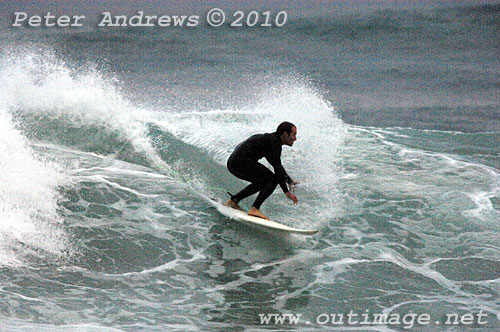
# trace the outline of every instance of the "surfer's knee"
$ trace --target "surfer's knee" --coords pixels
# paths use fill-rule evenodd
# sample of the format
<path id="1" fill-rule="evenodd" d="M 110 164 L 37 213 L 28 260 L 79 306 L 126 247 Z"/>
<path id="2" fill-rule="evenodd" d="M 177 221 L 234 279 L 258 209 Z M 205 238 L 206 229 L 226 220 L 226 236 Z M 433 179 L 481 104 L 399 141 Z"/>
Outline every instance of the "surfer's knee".
<path id="1" fill-rule="evenodd" d="M 278 177 L 274 175 L 271 179 L 270 184 L 271 186 L 276 187 L 278 185 L 279 181 L 278 182 Z"/>

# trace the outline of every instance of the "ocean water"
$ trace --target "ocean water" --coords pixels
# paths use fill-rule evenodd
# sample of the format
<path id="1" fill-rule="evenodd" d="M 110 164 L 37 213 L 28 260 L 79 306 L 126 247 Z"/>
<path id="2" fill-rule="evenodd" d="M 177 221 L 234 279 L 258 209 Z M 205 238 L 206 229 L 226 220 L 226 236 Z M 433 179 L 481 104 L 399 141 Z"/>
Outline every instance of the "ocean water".
<path id="1" fill-rule="evenodd" d="M 145 2 L 116 4 L 4 2 L 0 7 L 3 19 L 23 8 L 31 13 L 86 14 L 91 22 L 80 28 L 13 28 L 3 21 L 0 44 L 0 331 L 469 331 L 496 331 L 500 330 L 500 4 L 496 2 L 400 2 L 380 3 L 345 1 L 334 4 L 285 1 L 248 3 L 212 2 L 227 12 L 253 9 L 289 12 L 285 27 L 208 27 L 206 23 L 194 28 L 96 28 L 95 19 L 107 9 L 132 15 L 139 9 L 151 14 L 205 15 L 210 4 L 175 2 L 168 5 Z M 298 125 L 298 139 L 292 148 L 284 147 L 282 157 L 287 172 L 300 182 L 296 192 L 300 205 L 294 206 L 277 190 L 263 206 L 264 213 L 290 226 L 320 229 L 316 236 L 306 237 L 269 232 L 236 223 L 219 214 L 207 199 L 227 200 L 226 191 L 236 192 L 246 184 L 230 175 L 224 165 L 233 148 L 250 134 L 273 131 L 285 119 Z M 300 318 L 298 322 L 275 322 L 273 314 L 289 314 Z M 386 324 L 370 324 L 376 314 L 395 318 Z M 413 315 L 428 314 L 430 320 L 417 323 Z M 253 200 L 247 198 L 242 205 L 248 208 Z M 357 315 L 355 320 L 347 321 L 348 313 Z M 459 321 L 448 318 L 457 313 Z"/>

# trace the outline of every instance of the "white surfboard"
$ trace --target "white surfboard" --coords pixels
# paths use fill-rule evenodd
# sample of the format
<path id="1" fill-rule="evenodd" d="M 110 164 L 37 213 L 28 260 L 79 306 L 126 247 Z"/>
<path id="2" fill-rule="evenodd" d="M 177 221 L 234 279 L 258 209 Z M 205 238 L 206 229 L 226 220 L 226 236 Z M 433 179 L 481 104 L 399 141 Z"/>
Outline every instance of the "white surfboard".
<path id="1" fill-rule="evenodd" d="M 224 205 L 212 199 L 210 199 L 211 204 L 222 214 L 227 217 L 233 219 L 251 226 L 259 226 L 268 229 L 280 231 L 297 234 L 307 235 L 311 235 L 315 234 L 319 231 L 315 229 L 299 229 L 291 227 L 281 224 L 277 222 L 251 216 L 249 216 L 246 212 L 231 208 Z"/>

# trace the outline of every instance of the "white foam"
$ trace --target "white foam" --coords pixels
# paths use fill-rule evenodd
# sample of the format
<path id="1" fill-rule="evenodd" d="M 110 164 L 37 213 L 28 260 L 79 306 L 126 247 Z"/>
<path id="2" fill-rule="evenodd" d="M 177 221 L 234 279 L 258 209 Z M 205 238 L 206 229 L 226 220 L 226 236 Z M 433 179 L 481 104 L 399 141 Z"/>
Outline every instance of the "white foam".
<path id="1" fill-rule="evenodd" d="M 19 332 L 36 332 L 40 331 L 49 332 L 123 332 L 124 330 L 112 327 L 102 326 L 95 324 L 70 324 L 62 325 L 42 324 L 30 322 L 28 323 L 26 320 L 2 318 L 2 326 L 0 326 L 0 331 Z"/>
<path id="2" fill-rule="evenodd" d="M 495 209 L 490 199 L 491 198 L 500 196 L 500 187 L 495 187 L 490 191 L 476 191 L 471 193 L 467 193 L 467 195 L 471 200 L 474 203 L 475 207 L 466 211 L 461 212 L 468 217 L 474 217 L 483 222 L 483 224 L 487 223 L 493 226 L 497 226 L 500 219 L 500 212 Z"/>
<path id="3" fill-rule="evenodd" d="M 350 156 L 346 153 L 346 159 L 351 158 L 358 163 L 362 162 L 363 169 L 372 169 L 371 173 L 378 175 L 368 179 L 377 190 L 393 195 L 405 195 L 418 196 L 420 201 L 436 200 L 439 212 L 459 227 L 463 227 L 460 223 L 466 220 L 468 225 L 475 223 L 479 227 L 487 229 L 498 224 L 499 213 L 493 205 L 491 199 L 499 196 L 500 190 L 500 173 L 494 168 L 469 159 L 465 156 L 442 152 L 428 151 L 422 148 L 405 146 L 404 143 L 394 143 L 384 135 L 388 134 L 395 136 L 391 131 L 374 128 L 352 127 L 353 132 L 362 134 Z M 375 160 L 371 156 L 376 154 L 380 156 Z M 452 217 L 452 211 L 457 211 L 456 217 Z M 418 223 L 424 227 L 425 223 Z M 444 209 L 450 209 L 446 213 Z"/>
<path id="4" fill-rule="evenodd" d="M 62 220 L 57 211 L 57 205 L 58 195 L 56 189 L 58 185 L 65 183 L 66 179 L 56 165 L 40 160 L 27 144 L 25 139 L 18 131 L 14 129 L 9 115 L 6 110 L 4 105 L 0 104 L 0 169 L 2 173 L 0 179 L 0 265 L 9 266 L 15 266 L 22 265 L 26 255 L 36 254 L 40 250 L 60 256 L 67 248 L 66 236 L 60 224 Z"/>
<path id="5" fill-rule="evenodd" d="M 132 144 L 136 151 L 144 153 L 154 164 L 169 168 L 156 153 L 150 142 L 145 124 L 151 114 L 145 109 L 133 104 L 121 93 L 114 77 L 107 77 L 93 68 L 73 70 L 64 62 L 57 60 L 56 56 L 49 50 L 32 49 L 28 46 L 27 50 L 16 50 L 16 54 L 6 55 L 0 61 L 0 79 L 3 85 L 2 90 L 2 96 L 10 110 L 18 112 L 43 114 L 58 118 L 62 117 L 71 118 L 72 125 L 79 126 L 97 125 L 107 128 Z"/>

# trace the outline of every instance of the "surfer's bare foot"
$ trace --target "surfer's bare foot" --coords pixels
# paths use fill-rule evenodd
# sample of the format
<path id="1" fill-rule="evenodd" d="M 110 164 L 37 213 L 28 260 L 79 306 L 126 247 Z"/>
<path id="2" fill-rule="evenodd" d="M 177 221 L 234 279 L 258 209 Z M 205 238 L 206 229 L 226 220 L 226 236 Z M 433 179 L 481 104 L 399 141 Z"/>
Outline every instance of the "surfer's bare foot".
<path id="1" fill-rule="evenodd" d="M 244 210 L 237 204 L 237 203 L 230 199 L 227 201 L 226 201 L 224 205 L 232 208 L 235 209 L 242 211 Z"/>
<path id="2" fill-rule="evenodd" d="M 263 219 L 270 220 L 270 219 L 260 212 L 260 210 L 254 207 L 250 207 L 252 208 L 248 211 L 248 215 L 261 218 Z"/>

